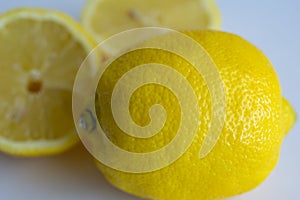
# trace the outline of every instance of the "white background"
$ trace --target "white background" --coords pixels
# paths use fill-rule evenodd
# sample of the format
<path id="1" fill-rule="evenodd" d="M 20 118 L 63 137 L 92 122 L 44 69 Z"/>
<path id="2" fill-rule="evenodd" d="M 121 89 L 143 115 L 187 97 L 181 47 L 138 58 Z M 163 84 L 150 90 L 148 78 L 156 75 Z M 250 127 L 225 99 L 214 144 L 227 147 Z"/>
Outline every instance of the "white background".
<path id="1" fill-rule="evenodd" d="M 21 200 L 37 200 L 41 199 L 48 200 L 82 200 L 137 200 L 139 199 L 112 188 L 97 170 L 90 156 L 81 145 L 61 155 L 45 158 L 14 158 L 0 153 L 0 200 L 8 199 Z M 249 40 L 263 50 L 273 63 L 282 83 L 282 92 L 291 102 L 298 113 L 300 113 L 300 76 L 300 64 L 299 60 L 300 54 L 300 1 L 296 0 L 275 1 L 271 0 L 256 1 L 252 0 L 237 1 L 233 0 L 217 0 L 223 18 L 222 29 L 231 32 L 238 34 Z M 281 157 L 278 165 L 271 175 L 264 183 L 254 190 L 241 196 L 234 198 L 234 200 L 293 200 L 299 198 L 300 190 L 300 127 L 299 121 L 286 138 L 283 144 Z M 34 0 L 12 1 L 0 0 L 0 12 L 13 8 L 25 6 L 30 7 L 40 7 L 61 10 L 78 19 L 81 8 L 84 4 L 85 0 Z"/>

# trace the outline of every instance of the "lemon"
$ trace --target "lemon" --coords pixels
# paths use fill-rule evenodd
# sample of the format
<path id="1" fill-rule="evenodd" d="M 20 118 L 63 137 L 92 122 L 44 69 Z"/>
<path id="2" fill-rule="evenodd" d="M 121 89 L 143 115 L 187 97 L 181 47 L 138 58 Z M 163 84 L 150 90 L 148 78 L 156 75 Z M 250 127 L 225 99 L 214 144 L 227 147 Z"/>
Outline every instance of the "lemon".
<path id="1" fill-rule="evenodd" d="M 76 143 L 78 139 L 75 129 L 72 116 L 72 91 L 74 79 L 77 71 L 81 63 L 90 51 L 95 45 L 95 41 L 84 31 L 82 27 L 75 22 L 69 17 L 59 12 L 40 9 L 21 8 L 3 13 L 0 17 L 0 67 L 1 71 L 0 76 L 0 150 L 11 154 L 29 156 L 53 154 L 67 149 Z"/>
<path id="2" fill-rule="evenodd" d="M 126 73 L 135 67 L 145 63 L 160 63 L 170 66 L 181 74 L 191 85 L 198 98 L 198 106 L 201 113 L 199 117 L 200 124 L 192 144 L 180 158 L 168 166 L 158 170 L 146 173 L 134 173 L 119 171 L 97 161 L 97 165 L 104 174 L 108 181 L 118 188 L 127 192 L 147 199 L 168 200 L 202 200 L 226 198 L 246 192 L 258 186 L 271 172 L 278 160 L 283 139 L 295 122 L 295 114 L 290 104 L 282 97 L 280 85 L 277 75 L 270 61 L 259 49 L 240 37 L 227 32 L 208 31 L 193 31 L 184 33 L 203 46 L 216 64 L 224 85 L 226 101 L 226 120 L 219 139 L 213 149 L 206 157 L 199 159 L 199 153 L 212 117 L 210 92 L 202 76 L 183 58 L 170 52 L 157 49 L 140 49 L 128 52 L 118 58 L 108 67 L 99 81 L 96 102 L 97 116 L 108 138 L 117 146 L 130 152 L 143 153 L 152 152 L 161 148 L 170 143 L 174 137 L 179 126 L 181 118 L 181 109 L 176 98 L 170 89 L 156 84 L 147 84 L 135 90 L 130 99 L 128 110 L 132 119 L 139 126 L 145 126 L 150 123 L 149 110 L 152 105 L 159 104 L 164 107 L 167 117 L 164 127 L 154 136 L 150 138 L 136 138 L 128 135 L 117 126 L 111 110 L 111 99 L 115 84 Z M 128 91 L 129 85 L 123 83 L 121 90 Z M 145 79 L 153 73 L 143 73 Z M 150 163 L 135 163 L 139 165 L 147 165 Z M 190 127 L 185 127 L 187 131 Z"/>
<path id="3" fill-rule="evenodd" d="M 117 33 L 133 28 L 153 26 L 171 28 L 177 30 L 191 30 L 220 28 L 220 15 L 214 0 L 142 0 L 88 0 L 82 12 L 82 24 L 99 42 Z"/>

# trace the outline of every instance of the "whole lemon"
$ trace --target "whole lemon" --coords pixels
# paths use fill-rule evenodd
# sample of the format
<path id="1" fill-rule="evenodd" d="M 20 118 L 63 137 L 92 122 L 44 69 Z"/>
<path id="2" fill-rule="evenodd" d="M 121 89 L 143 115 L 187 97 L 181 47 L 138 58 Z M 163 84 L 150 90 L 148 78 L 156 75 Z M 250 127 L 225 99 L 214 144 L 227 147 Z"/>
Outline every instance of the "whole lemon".
<path id="1" fill-rule="evenodd" d="M 189 82 L 198 98 L 198 106 L 201 113 L 198 117 L 200 122 L 197 133 L 191 145 L 181 157 L 168 166 L 158 170 L 146 173 L 129 173 L 116 170 L 98 162 L 98 166 L 110 183 L 127 192 L 148 199 L 171 200 L 199 200 L 218 199 L 237 195 L 250 190 L 259 185 L 270 173 L 278 161 L 280 147 L 285 136 L 295 122 L 295 114 L 289 103 L 282 97 L 279 80 L 271 63 L 261 51 L 241 37 L 228 33 L 216 31 L 193 31 L 184 33 L 203 46 L 215 63 L 222 79 L 225 91 L 226 111 L 225 122 L 220 137 L 213 149 L 206 157 L 199 159 L 199 153 L 212 117 L 210 92 L 202 76 L 184 58 L 167 51 L 155 49 L 142 49 L 129 52 L 116 59 L 106 70 L 100 80 L 97 91 L 96 108 L 97 116 L 109 139 L 116 145 L 128 151 L 139 153 L 151 152 L 161 148 L 170 143 L 175 136 L 180 124 L 181 116 L 181 109 L 176 97 L 169 88 L 154 83 L 145 85 L 137 89 L 131 96 L 128 108 L 133 121 L 140 126 L 145 126 L 151 122 L 148 112 L 152 105 L 159 104 L 164 107 L 167 117 L 163 128 L 155 135 L 149 138 L 135 138 L 124 133 L 116 124 L 111 109 L 111 98 L 115 85 L 122 75 L 135 67 L 144 63 L 160 63 L 170 66 L 182 75 Z M 127 91 L 128 84 L 122 85 L 122 90 Z M 146 73 L 142 76 L 152 76 L 151 73 Z M 144 166 L 150 163 L 137 163 Z"/>

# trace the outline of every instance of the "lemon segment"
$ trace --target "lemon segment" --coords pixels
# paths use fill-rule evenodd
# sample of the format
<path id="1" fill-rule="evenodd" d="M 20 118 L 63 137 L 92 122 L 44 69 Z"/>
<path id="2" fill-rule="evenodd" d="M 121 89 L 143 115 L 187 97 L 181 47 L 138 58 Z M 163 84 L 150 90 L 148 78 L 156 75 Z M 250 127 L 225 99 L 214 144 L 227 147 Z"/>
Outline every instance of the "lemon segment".
<path id="1" fill-rule="evenodd" d="M 129 29 L 150 26 L 171 28 L 177 30 L 187 30 L 210 29 L 218 29 L 220 26 L 220 14 L 214 0 L 145 0 L 118 0 L 88 0 L 82 12 L 82 22 L 85 28 L 100 42 L 112 35 Z"/>
<path id="2" fill-rule="evenodd" d="M 73 121 L 72 114 L 72 89 L 76 73 L 82 62 L 96 44 L 92 38 L 84 31 L 82 27 L 75 22 L 69 17 L 59 12 L 40 9 L 35 9 L 24 8 L 6 12 L 0 16 L 0 67 L 1 71 L 0 76 L 0 150 L 9 153 L 17 155 L 46 155 L 60 152 L 74 145 L 78 140 Z"/>

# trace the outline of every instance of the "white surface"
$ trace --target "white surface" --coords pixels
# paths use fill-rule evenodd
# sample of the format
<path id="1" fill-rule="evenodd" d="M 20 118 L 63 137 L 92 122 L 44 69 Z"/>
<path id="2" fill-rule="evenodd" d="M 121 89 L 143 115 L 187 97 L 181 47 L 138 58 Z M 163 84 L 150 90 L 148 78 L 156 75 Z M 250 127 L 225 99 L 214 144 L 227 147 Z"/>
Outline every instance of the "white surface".
<path id="1" fill-rule="evenodd" d="M 46 158 L 18 159 L 0 153 L 0 200 L 8 199 L 21 200 L 36 200 L 41 199 L 48 200 L 82 200 L 137 200 L 139 199 L 121 192 L 108 185 L 94 165 L 92 159 L 84 148 L 80 146 L 64 154 Z M 299 24 L 300 18 L 300 1 L 296 0 L 277 1 L 271 0 L 258 1 L 248 0 L 243 1 L 229 0 L 217 0 L 223 17 L 223 30 L 239 34 L 252 42 L 265 52 L 273 63 L 281 80 L 283 93 L 291 102 L 298 113 L 300 113 L 300 96 L 298 87 L 300 86 L 300 64 L 299 60 L 300 44 L 300 28 Z M 276 200 L 295 199 L 299 198 L 300 173 L 298 171 L 300 167 L 300 126 L 298 122 L 294 128 L 286 138 L 282 148 L 282 154 L 278 165 L 270 177 L 258 188 L 244 195 L 234 198 L 236 200 L 264 200 L 269 199 Z M 48 0 L 38 0 L 8 1 L 0 0 L 0 12 L 16 7 L 26 6 L 31 7 L 41 7 L 61 10 L 78 19 L 84 0 L 62 0 L 58 1 Z"/>

